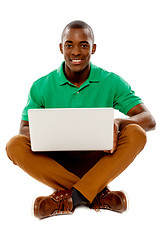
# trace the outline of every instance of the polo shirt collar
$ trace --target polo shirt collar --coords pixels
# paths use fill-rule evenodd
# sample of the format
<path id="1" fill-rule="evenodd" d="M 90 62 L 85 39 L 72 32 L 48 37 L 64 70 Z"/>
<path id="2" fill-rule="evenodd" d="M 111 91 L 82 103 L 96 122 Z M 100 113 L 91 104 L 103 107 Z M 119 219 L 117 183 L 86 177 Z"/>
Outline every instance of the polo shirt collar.
<path id="1" fill-rule="evenodd" d="M 62 63 L 58 69 L 57 68 L 57 73 L 59 77 L 58 82 L 60 86 L 64 84 L 69 82 L 66 78 L 64 74 L 63 68 L 64 62 L 62 62 Z"/>
<path id="2" fill-rule="evenodd" d="M 57 69 L 57 73 L 59 77 L 58 82 L 60 86 L 61 86 L 67 83 L 71 83 L 66 79 L 63 69 L 64 62 L 62 62 L 61 66 Z M 97 67 L 91 63 L 90 62 L 91 69 L 89 77 L 86 81 L 89 82 L 99 82 L 99 79 L 96 75 L 96 69 Z"/>

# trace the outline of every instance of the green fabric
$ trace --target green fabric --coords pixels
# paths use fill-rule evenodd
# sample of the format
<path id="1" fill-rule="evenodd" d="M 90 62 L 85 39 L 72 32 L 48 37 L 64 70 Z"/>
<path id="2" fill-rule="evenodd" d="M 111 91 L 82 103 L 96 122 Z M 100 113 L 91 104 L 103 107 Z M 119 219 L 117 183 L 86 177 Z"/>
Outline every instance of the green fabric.
<path id="1" fill-rule="evenodd" d="M 55 70 L 47 75 L 41 78 L 34 82 L 29 92 L 27 104 L 24 109 L 22 115 L 22 120 L 28 121 L 28 109 L 41 108 L 89 108 L 108 107 L 112 107 L 116 109 L 125 114 L 132 108 L 138 104 L 142 103 L 141 99 L 135 95 L 134 91 L 132 91 L 130 85 L 119 76 L 111 72 L 109 72 L 96 66 L 91 63 L 91 69 L 89 77 L 79 88 L 74 85 L 68 81 L 65 77 L 63 70 L 63 61 L 59 69 Z"/>

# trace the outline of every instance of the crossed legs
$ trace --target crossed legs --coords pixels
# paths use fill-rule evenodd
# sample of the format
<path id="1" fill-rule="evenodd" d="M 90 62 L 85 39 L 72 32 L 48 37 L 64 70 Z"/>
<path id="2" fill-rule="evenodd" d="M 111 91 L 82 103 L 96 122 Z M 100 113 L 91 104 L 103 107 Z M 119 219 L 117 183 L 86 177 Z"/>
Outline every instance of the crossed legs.
<path id="1" fill-rule="evenodd" d="M 73 188 L 77 190 L 91 203 L 98 193 L 100 193 L 105 187 L 107 185 L 127 168 L 141 151 L 144 147 L 146 142 L 146 134 L 144 130 L 139 126 L 135 124 L 131 124 L 122 129 L 122 130 L 119 134 L 117 151 L 112 154 L 109 154 L 101 152 L 88 152 L 83 155 L 81 151 L 77 156 L 81 154 L 82 156 L 79 161 L 86 159 L 88 165 L 83 172 L 83 168 L 81 165 L 81 170 L 84 174 L 79 174 L 72 168 L 72 172 L 65 167 L 60 164 L 63 161 L 58 162 L 57 154 L 54 161 L 54 153 L 52 157 L 44 153 L 35 153 L 31 151 L 30 139 L 23 135 L 18 135 L 14 137 L 7 143 L 6 150 L 8 156 L 10 160 L 21 168 L 31 176 L 41 182 L 49 186 L 58 190 L 70 190 Z M 63 158 L 64 165 L 67 166 L 67 165 Z M 85 160 L 81 162 L 85 165 Z M 66 158 L 66 162 L 70 160 Z"/>

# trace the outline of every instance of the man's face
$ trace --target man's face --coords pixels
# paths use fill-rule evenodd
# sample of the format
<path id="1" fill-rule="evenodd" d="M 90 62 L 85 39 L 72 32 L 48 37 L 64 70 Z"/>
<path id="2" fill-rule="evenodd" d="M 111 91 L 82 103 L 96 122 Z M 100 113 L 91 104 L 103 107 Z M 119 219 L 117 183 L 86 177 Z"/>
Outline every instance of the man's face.
<path id="1" fill-rule="evenodd" d="M 90 62 L 91 54 L 94 54 L 97 45 L 93 44 L 93 40 L 90 33 L 87 29 L 66 29 L 66 30 L 63 36 L 63 40 L 61 44 L 60 45 L 60 50 L 63 55 L 64 53 L 65 67 L 69 70 L 73 72 L 78 72 L 82 71 L 88 66 Z"/>

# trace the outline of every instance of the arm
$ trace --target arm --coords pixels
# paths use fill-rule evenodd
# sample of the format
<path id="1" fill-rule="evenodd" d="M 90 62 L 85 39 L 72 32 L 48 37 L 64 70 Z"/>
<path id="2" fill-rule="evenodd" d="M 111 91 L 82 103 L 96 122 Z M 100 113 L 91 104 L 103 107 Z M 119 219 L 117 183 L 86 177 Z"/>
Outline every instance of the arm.
<path id="1" fill-rule="evenodd" d="M 21 120 L 19 134 L 25 135 L 26 136 L 30 138 L 29 127 L 29 122 L 27 121 Z"/>
<path id="2" fill-rule="evenodd" d="M 129 124 L 137 124 L 139 125 L 146 131 L 154 130 L 156 125 L 155 119 L 153 117 L 149 111 L 145 106 L 144 104 L 138 104 L 130 110 L 127 114 L 130 118 L 126 119 L 115 119 L 115 121 L 118 125 L 119 130 L 120 130 Z"/>
<path id="3" fill-rule="evenodd" d="M 137 124 L 139 125 L 146 131 L 154 130 L 156 125 L 155 119 L 154 118 L 144 104 L 138 104 L 130 110 L 127 114 L 129 117 L 130 118 L 122 119 L 115 119 L 114 124 L 114 134 L 113 145 L 113 149 L 109 151 L 104 151 L 108 153 L 112 153 L 116 150 L 117 146 L 118 136 L 118 132 L 122 130 L 123 128 L 129 124 Z"/>

